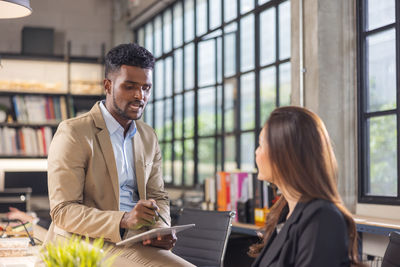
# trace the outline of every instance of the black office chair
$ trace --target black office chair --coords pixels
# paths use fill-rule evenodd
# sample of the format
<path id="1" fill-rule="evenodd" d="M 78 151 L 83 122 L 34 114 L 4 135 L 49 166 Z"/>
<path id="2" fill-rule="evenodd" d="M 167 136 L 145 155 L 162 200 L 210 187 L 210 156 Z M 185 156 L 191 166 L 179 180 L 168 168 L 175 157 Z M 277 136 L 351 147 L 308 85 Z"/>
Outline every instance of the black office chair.
<path id="1" fill-rule="evenodd" d="M 400 265 L 400 232 L 391 232 L 389 236 L 389 243 L 385 252 L 382 263 L 381 267 L 399 267 Z"/>
<path id="2" fill-rule="evenodd" d="M 194 209 L 184 209 L 178 220 L 178 225 L 195 223 L 197 225 L 193 228 L 177 233 L 178 240 L 172 252 L 199 267 L 219 267 L 223 266 L 223 261 L 229 236 L 231 229 L 231 222 L 236 213 L 229 211 L 225 212 L 211 211 L 206 211 Z"/>

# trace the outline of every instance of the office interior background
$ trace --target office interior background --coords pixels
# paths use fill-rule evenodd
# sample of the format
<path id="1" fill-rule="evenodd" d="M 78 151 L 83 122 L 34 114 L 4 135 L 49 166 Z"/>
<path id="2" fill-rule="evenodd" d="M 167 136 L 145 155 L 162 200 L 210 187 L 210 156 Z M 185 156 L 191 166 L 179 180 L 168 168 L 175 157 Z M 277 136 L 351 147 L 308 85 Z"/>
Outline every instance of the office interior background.
<path id="1" fill-rule="evenodd" d="M 48 210 L 46 179 L 46 148 L 39 151 L 16 151 L 6 145 L 9 141 L 5 132 L 19 127 L 54 132 L 59 122 L 43 122 L 20 118 L 8 111 L 13 105 L 10 100 L 28 96 L 20 89 L 34 85 L 68 107 L 68 114 L 54 114 L 57 118 L 64 119 L 86 111 L 103 93 L 100 82 L 103 74 L 101 64 L 104 53 L 117 44 L 135 41 L 153 53 L 156 58 L 152 96 L 146 108 L 144 120 L 156 130 L 163 155 L 163 175 L 172 200 L 203 198 L 204 179 L 215 177 L 217 171 L 241 171 L 256 172 L 254 152 L 258 144 L 258 135 L 270 112 L 276 107 L 288 105 L 302 105 L 317 113 L 325 123 L 333 143 L 339 166 L 339 191 L 348 209 L 355 214 L 396 220 L 400 220 L 399 143 L 400 59 L 400 3 L 394 0 L 148 0 L 88 0 L 82 1 L 32 0 L 33 14 L 25 18 L 0 20 L 0 108 L 6 113 L 0 125 L 2 132 L 0 163 L 0 188 L 32 186 L 32 209 Z M 363 233 L 363 252 L 382 257 L 389 239 L 385 236 Z M 44 43 L 49 44 L 49 50 L 40 51 Z"/>

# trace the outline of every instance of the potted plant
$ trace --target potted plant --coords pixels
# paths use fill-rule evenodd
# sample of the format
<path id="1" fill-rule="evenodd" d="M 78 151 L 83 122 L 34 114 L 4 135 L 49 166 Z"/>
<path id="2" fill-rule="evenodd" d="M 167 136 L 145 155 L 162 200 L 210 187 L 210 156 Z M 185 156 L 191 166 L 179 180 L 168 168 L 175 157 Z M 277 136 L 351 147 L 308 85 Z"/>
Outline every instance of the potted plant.
<path id="1" fill-rule="evenodd" d="M 59 242 L 56 244 L 50 243 L 45 246 L 41 254 L 41 257 L 46 267 L 110 267 L 114 261 L 117 255 L 108 256 L 109 249 L 104 250 L 103 248 L 104 242 L 102 238 L 94 240 L 91 244 L 88 237 L 84 240 L 76 236 L 72 236 L 72 238 L 64 242 Z"/>

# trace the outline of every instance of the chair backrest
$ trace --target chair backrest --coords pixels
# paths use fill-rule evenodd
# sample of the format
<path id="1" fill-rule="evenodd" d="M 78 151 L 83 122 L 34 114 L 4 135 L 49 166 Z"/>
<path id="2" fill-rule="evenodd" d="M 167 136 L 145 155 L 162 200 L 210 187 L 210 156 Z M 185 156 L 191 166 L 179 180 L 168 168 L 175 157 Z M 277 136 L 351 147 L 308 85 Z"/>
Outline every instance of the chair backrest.
<path id="1" fill-rule="evenodd" d="M 385 252 L 382 263 L 381 267 L 396 267 L 400 266 L 400 232 L 391 232 L 389 236 L 389 243 Z"/>
<path id="2" fill-rule="evenodd" d="M 231 229 L 231 222 L 236 213 L 230 211 L 224 212 L 199 210 L 195 209 L 184 209 L 178 220 L 178 225 L 193 223 L 197 225 L 194 228 L 183 231 L 177 234 L 178 240 L 172 252 L 197 266 L 205 266 L 209 267 L 213 266 L 218 267 L 223 266 L 223 260 L 225 253 L 227 244 Z"/>

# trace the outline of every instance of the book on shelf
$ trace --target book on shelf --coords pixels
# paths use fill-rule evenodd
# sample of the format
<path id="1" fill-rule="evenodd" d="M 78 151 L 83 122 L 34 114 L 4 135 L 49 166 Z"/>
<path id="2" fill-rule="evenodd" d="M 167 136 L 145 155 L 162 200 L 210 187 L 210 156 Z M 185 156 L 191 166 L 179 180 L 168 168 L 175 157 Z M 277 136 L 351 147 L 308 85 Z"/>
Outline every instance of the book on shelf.
<path id="1" fill-rule="evenodd" d="M 45 123 L 57 123 L 63 120 L 68 118 L 67 113 L 65 96 L 49 96 L 27 95 L 16 95 L 12 98 L 16 118 L 17 122 L 22 123 L 44 124 Z"/>
<path id="2" fill-rule="evenodd" d="M 215 208 L 216 199 L 215 184 L 215 179 L 213 178 L 206 178 L 204 182 L 204 198 L 205 202 L 204 205 L 205 205 L 204 209 L 209 210 L 214 210 Z"/>
<path id="3" fill-rule="evenodd" d="M 28 127 L 23 127 L 18 129 L 9 127 L 0 127 L 0 138 L 1 142 L 0 149 L 0 155 L 9 156 L 46 156 L 49 148 L 52 137 L 52 129 L 49 127 L 32 128 Z"/>
<path id="4" fill-rule="evenodd" d="M 216 177 L 217 191 L 216 189 L 217 209 L 220 211 L 227 211 L 231 210 L 236 212 L 235 221 L 246 223 L 254 223 L 259 222 L 260 216 L 260 211 L 262 212 L 261 217 L 262 221 L 265 222 L 265 217 L 266 213 L 271 206 L 271 202 L 274 196 L 273 191 L 268 182 L 259 180 L 257 178 L 257 174 L 252 172 L 233 171 L 235 172 L 217 172 Z"/>

